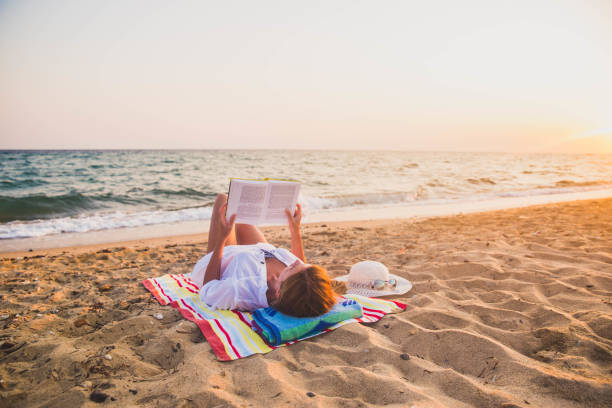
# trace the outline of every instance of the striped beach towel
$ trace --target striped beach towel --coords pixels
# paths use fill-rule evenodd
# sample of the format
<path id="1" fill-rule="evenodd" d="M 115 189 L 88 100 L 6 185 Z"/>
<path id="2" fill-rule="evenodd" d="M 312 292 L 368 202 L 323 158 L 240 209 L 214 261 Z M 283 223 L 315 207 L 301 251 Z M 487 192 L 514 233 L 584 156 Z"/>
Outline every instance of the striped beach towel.
<path id="1" fill-rule="evenodd" d="M 253 320 L 251 313 L 234 310 L 214 310 L 201 301 L 198 296 L 199 289 L 191 280 L 188 274 L 169 274 L 156 278 L 147 279 L 142 283 L 162 305 L 168 305 L 179 310 L 185 318 L 196 323 L 211 346 L 218 359 L 224 361 L 240 359 L 258 353 L 267 353 L 278 347 L 268 345 L 253 329 Z M 320 332 L 312 334 L 299 340 L 285 343 L 280 346 L 289 345 L 353 322 L 372 323 L 381 319 L 384 315 L 404 310 L 406 306 L 399 302 L 364 297 L 356 295 L 343 295 L 347 298 L 354 299 L 363 307 L 363 317 L 342 321 Z"/>

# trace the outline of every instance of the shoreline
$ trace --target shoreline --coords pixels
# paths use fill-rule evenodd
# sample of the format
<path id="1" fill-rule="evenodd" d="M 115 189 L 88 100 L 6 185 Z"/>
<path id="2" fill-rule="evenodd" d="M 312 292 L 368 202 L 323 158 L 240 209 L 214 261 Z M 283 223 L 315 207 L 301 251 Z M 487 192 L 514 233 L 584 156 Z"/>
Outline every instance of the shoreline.
<path id="1" fill-rule="evenodd" d="M 321 223 L 350 222 L 363 222 L 379 220 L 410 220 L 494 211 L 583 200 L 612 198 L 612 189 L 603 189 L 564 193 L 549 194 L 530 196 L 506 197 L 473 201 L 462 201 L 437 203 L 419 202 L 390 206 L 355 208 L 344 210 L 325 210 L 311 215 L 305 214 L 303 225 Z M 209 227 L 209 220 L 159 224 L 137 227 L 91 231 L 80 233 L 69 233 L 58 235 L 47 235 L 39 237 L 21 238 L 0 240 L 0 255 L 21 253 L 26 254 L 36 251 L 80 247 L 97 247 L 118 246 L 122 243 L 133 243 L 154 240 L 176 239 L 205 236 Z M 282 226 L 262 226 L 262 228 L 273 228 Z"/>
<path id="2" fill-rule="evenodd" d="M 0 260 L 19 257 L 24 259 L 48 256 L 56 256 L 68 253 L 76 255 L 93 251 L 123 248 L 145 248 L 184 244 L 189 245 L 201 244 L 207 242 L 208 232 L 201 232 L 192 234 L 171 235 L 105 242 L 88 243 L 57 247 L 41 248 L 29 250 L 0 251 Z M 385 227 L 396 224 L 399 222 L 413 224 L 433 220 L 460 217 L 464 215 L 468 216 L 491 215 L 511 211 L 542 209 L 569 204 L 590 205 L 597 202 L 606 202 L 606 200 L 612 200 L 612 196 L 602 198 L 555 202 L 497 209 L 487 209 L 480 211 L 454 213 L 454 214 L 389 218 L 358 219 L 310 221 L 302 224 L 302 233 L 306 234 L 313 231 L 318 231 L 322 228 L 370 228 Z M 276 225 L 268 226 L 259 226 L 265 235 L 283 235 L 286 231 L 285 226 Z"/>

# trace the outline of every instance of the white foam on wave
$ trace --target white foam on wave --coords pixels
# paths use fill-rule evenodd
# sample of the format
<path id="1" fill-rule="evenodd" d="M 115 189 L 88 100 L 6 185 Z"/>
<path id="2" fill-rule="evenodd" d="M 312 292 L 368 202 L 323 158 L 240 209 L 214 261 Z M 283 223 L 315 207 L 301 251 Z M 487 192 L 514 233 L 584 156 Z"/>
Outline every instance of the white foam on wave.
<path id="1" fill-rule="evenodd" d="M 359 194 L 331 197 L 323 197 L 301 196 L 300 201 L 304 208 L 314 211 L 341 208 L 346 208 L 373 205 L 403 204 L 423 199 L 426 195 L 426 190 L 419 185 L 416 192 L 405 192 L 375 193 Z"/>
<path id="2" fill-rule="evenodd" d="M 13 222 L 0 225 L 0 239 L 5 239 L 38 237 L 46 235 L 76 232 L 83 232 L 132 227 L 138 227 L 147 225 L 188 221 L 206 220 L 210 219 L 212 212 L 212 207 L 200 207 L 171 211 L 158 211 L 129 213 L 117 212 L 76 217 L 68 217 L 28 222 Z"/>
<path id="3" fill-rule="evenodd" d="M 612 188 L 612 184 L 597 184 L 595 185 L 588 185 L 569 187 L 550 187 L 529 189 L 523 190 L 509 191 L 494 193 L 480 194 L 484 199 L 488 199 L 500 197 L 526 197 L 540 195 L 546 195 L 561 194 L 583 192 L 589 191 L 606 190 Z"/>
<path id="4" fill-rule="evenodd" d="M 210 220 L 212 213 L 212 207 L 198 207 L 171 211 L 165 210 L 129 213 L 118 212 L 23 222 L 12 222 L 0 225 L 0 239 L 10 239 L 38 237 L 55 234 L 70 233 L 76 233 L 134 227 L 190 221 L 201 221 Z M 542 188 L 523 190 L 484 193 L 452 198 L 427 198 L 427 190 L 419 186 L 416 191 L 375 194 L 352 195 L 332 197 L 318 197 L 301 195 L 300 200 L 307 214 L 323 213 L 336 210 L 364 209 L 382 207 L 412 205 L 419 206 L 476 202 L 500 198 L 524 197 L 539 196 L 600 190 L 612 188 L 612 184 L 606 185 Z"/>
<path id="5" fill-rule="evenodd" d="M 370 194 L 323 198 L 319 197 L 302 197 L 303 207 L 311 212 L 315 212 L 339 209 L 364 208 L 385 206 L 421 205 L 433 205 L 472 202 L 489 200 L 499 198 L 543 196 L 549 195 L 575 193 L 591 191 L 606 190 L 612 188 L 612 184 L 599 184 L 568 187 L 553 187 L 483 193 L 468 194 L 454 197 L 435 197 L 429 198 L 428 190 L 421 186 L 417 187 L 416 191 L 407 193 Z"/>
<path id="6" fill-rule="evenodd" d="M 144 226 L 156 224 L 192 221 L 209 220 L 212 214 L 212 207 L 200 207 L 171 211 L 157 211 L 126 213 L 118 211 L 117 212 L 39 220 L 25 222 L 17 221 L 0 225 L 0 239 L 9 239 L 39 237 L 53 234 L 74 233 Z M 301 195 L 300 200 L 306 212 L 313 213 L 330 209 L 354 208 L 364 206 L 398 204 L 413 201 L 415 196 L 413 193 L 391 193 L 389 194 L 368 194 L 329 198 L 317 197 Z"/>

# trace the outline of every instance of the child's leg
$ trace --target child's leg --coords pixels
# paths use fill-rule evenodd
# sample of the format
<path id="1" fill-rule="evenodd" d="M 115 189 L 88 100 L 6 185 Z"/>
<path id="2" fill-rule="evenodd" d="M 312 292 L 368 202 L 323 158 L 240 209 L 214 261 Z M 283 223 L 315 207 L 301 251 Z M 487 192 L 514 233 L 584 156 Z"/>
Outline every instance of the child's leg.
<path id="1" fill-rule="evenodd" d="M 218 229 L 218 221 L 219 217 L 226 217 L 221 211 L 221 207 L 227 202 L 227 196 L 224 194 L 218 194 L 214 205 L 210 223 L 207 252 L 208 254 L 214 250 L 216 243 L 223 239 L 220 235 Z M 236 240 L 236 232 L 234 228 L 224 245 L 235 245 L 237 241 Z"/>

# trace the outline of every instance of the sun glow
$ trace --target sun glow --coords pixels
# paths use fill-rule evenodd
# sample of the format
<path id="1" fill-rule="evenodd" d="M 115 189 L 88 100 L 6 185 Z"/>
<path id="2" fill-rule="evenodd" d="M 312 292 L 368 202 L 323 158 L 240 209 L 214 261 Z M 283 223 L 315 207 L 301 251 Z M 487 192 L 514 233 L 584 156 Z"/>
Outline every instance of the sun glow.
<path id="1" fill-rule="evenodd" d="M 603 128 L 591 131 L 588 132 L 581 136 L 581 138 L 584 137 L 588 137 L 599 136 L 603 137 L 612 141 L 612 127 L 607 127 L 609 128 Z"/>
<path id="2" fill-rule="evenodd" d="M 552 147 L 551 151 L 565 153 L 589 153 L 612 154 L 612 127 L 608 128 L 602 128 L 583 133 L 583 134 L 567 139 L 560 144 Z"/>

